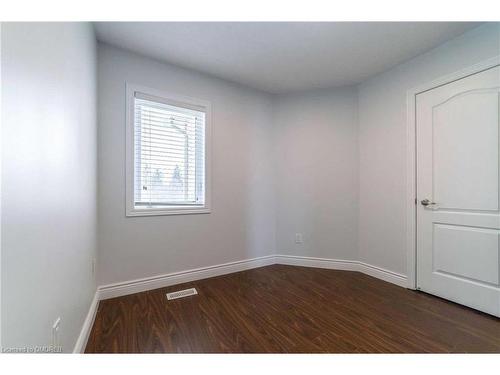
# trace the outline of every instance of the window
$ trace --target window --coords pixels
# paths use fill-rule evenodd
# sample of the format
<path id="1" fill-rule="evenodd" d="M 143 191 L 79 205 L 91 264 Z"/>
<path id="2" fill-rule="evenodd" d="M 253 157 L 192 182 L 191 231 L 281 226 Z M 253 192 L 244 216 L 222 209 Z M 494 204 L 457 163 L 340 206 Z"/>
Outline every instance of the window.
<path id="1" fill-rule="evenodd" d="M 194 99 L 182 98 L 166 94 L 153 90 L 127 85 L 127 216 L 135 216 L 192 213 L 209 213 L 209 196 L 208 171 L 210 107 L 209 103 Z"/>

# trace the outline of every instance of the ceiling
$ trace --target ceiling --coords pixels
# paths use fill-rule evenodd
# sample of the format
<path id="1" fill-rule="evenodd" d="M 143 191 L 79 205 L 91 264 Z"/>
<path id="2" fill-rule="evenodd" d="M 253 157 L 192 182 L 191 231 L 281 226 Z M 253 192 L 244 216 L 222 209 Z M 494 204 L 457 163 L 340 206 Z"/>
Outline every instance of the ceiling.
<path id="1" fill-rule="evenodd" d="M 271 93 L 285 93 L 318 88 L 335 87 L 357 84 L 372 76 L 429 50 L 450 39 L 478 26 L 478 23 L 442 22 L 435 23 L 423 22 L 382 22 L 378 23 L 362 22 L 297 23 L 291 22 L 280 23 L 276 22 L 266 23 L 248 22 L 244 23 L 174 22 L 100 22 L 95 25 L 98 40 L 149 56 L 170 63 L 195 70 Z"/>

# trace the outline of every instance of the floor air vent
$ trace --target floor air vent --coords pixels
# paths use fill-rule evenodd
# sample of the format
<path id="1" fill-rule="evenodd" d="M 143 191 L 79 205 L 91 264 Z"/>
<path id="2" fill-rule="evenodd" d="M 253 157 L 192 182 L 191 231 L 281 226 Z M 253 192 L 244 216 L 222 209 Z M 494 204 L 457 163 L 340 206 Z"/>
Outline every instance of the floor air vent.
<path id="1" fill-rule="evenodd" d="M 167 293 L 167 299 L 170 300 L 181 298 L 198 294 L 196 289 L 195 288 L 191 288 L 189 289 L 183 290 L 170 293 Z"/>

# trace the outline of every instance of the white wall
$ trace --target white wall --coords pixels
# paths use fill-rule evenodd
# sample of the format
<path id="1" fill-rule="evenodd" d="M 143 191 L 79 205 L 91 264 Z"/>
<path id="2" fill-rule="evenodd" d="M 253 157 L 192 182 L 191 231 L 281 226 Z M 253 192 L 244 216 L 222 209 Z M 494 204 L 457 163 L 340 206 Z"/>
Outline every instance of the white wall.
<path id="1" fill-rule="evenodd" d="M 95 291 L 95 284 L 90 265 L 96 250 L 96 121 L 95 116 L 96 70 L 95 41 L 92 26 L 82 23 L 52 23 L 42 24 L 3 23 L 2 28 L 2 235 L 2 341 L 4 348 L 51 344 L 51 327 L 56 318 L 61 316 L 60 341 L 64 351 L 72 351 Z"/>
<path id="2" fill-rule="evenodd" d="M 406 94 L 409 89 L 431 81 L 500 54 L 500 29 L 497 23 L 484 25 L 458 37 L 429 52 L 373 78 L 359 86 L 359 140 L 360 162 L 359 241 L 359 257 L 361 261 L 406 275 L 406 149 Z"/>
<path id="3" fill-rule="evenodd" d="M 318 90 L 313 92 L 276 97 L 273 103 L 274 116 L 273 121 L 274 134 L 276 190 L 276 223 L 277 253 L 282 254 L 352 260 L 357 258 L 358 170 L 357 107 L 357 96 L 355 88 L 342 88 L 334 90 Z M 295 244 L 295 233 L 303 233 L 303 244 Z"/>
<path id="4" fill-rule="evenodd" d="M 98 284 L 107 284 L 272 254 L 275 248 L 274 205 L 271 129 L 271 100 L 268 95 L 188 70 L 166 64 L 100 43 L 98 48 L 99 144 L 99 199 L 99 259 Z M 143 217 L 125 217 L 125 86 L 126 82 L 211 101 L 213 121 L 212 168 L 212 212 L 208 214 Z"/>

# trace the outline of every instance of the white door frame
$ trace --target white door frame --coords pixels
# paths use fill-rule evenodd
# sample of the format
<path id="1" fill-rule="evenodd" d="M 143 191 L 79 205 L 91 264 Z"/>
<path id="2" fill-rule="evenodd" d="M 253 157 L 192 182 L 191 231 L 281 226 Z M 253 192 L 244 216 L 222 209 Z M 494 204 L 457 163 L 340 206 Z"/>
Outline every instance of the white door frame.
<path id="1" fill-rule="evenodd" d="M 407 93 L 407 271 L 408 289 L 417 289 L 416 270 L 416 255 L 417 250 L 416 237 L 417 228 L 416 220 L 417 206 L 416 175 L 416 95 L 418 94 L 469 76 L 491 68 L 500 65 L 500 55 L 499 55 L 459 71 L 411 89 Z"/>

